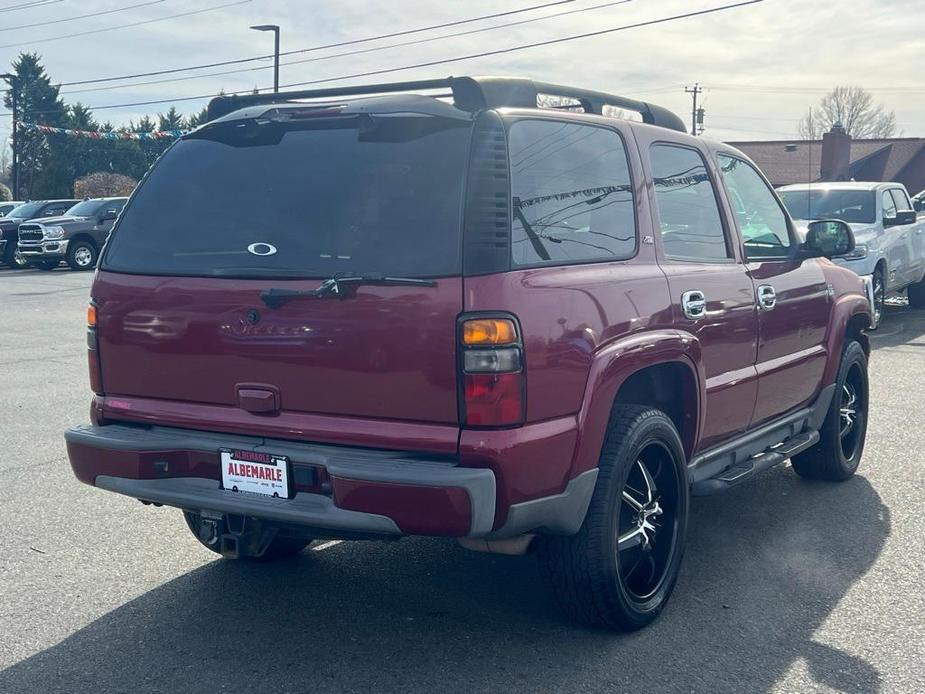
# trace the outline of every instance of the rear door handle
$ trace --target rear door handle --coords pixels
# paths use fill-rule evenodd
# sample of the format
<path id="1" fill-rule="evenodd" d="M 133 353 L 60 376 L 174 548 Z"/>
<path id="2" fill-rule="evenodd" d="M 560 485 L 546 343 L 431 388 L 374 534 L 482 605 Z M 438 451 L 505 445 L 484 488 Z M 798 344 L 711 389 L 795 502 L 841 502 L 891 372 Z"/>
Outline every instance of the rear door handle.
<path id="1" fill-rule="evenodd" d="M 686 318 L 693 320 L 698 320 L 706 315 L 706 299 L 704 293 L 699 290 L 693 290 L 682 293 L 681 301 L 682 310 Z"/>
<path id="2" fill-rule="evenodd" d="M 758 305 L 761 310 L 768 311 L 774 309 L 776 305 L 776 292 L 772 285 L 759 285 L 756 291 Z"/>

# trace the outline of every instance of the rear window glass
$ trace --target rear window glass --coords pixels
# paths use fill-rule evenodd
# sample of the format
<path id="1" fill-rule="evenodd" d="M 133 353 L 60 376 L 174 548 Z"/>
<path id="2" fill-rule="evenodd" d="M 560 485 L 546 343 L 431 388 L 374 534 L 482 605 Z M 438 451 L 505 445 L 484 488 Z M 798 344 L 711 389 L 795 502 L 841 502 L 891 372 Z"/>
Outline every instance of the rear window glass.
<path id="1" fill-rule="evenodd" d="M 361 115 L 283 122 L 238 121 L 209 127 L 180 141 L 164 155 L 124 212 L 113 235 L 103 265 L 108 270 L 153 274 L 243 277 L 329 277 L 339 274 L 381 274 L 419 277 L 458 274 L 460 270 L 460 218 L 471 122 L 428 116 L 377 116 Z"/>
<path id="2" fill-rule="evenodd" d="M 515 266 L 524 266 L 624 259 L 635 254 L 636 238 L 631 179 L 623 140 L 615 131 L 600 127 L 541 120 L 522 120 L 511 124 L 509 136 L 512 196 L 512 256 Z"/>

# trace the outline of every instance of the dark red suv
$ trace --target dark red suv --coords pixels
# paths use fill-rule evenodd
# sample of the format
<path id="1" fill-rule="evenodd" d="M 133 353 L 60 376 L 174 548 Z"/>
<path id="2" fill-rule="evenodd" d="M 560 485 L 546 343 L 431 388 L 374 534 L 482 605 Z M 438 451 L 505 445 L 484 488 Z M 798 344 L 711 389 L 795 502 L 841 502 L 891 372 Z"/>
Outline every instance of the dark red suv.
<path id="1" fill-rule="evenodd" d="M 579 621 L 632 629 L 652 621 L 672 593 L 684 547 L 690 496 L 720 492 L 787 458 L 801 476 L 839 481 L 853 474 L 861 456 L 866 431 L 869 304 L 860 278 L 825 259 L 852 250 L 851 229 L 839 221 L 814 222 L 803 240 L 759 170 L 738 150 L 687 135 L 679 118 L 661 108 L 616 96 L 518 79 L 454 79 L 215 100 L 210 123 L 185 136 L 163 156 L 132 197 L 108 242 L 92 291 L 88 335 L 93 424 L 66 433 L 71 465 L 80 480 L 151 504 L 178 507 L 200 543 L 225 556 L 269 559 L 296 554 L 317 538 L 380 539 L 412 534 L 457 537 L 469 548 L 514 553 L 535 549 L 563 609 Z M 604 117 L 607 106 L 637 111 L 643 123 Z M 567 108 L 537 109 L 538 95 L 559 96 Z"/>

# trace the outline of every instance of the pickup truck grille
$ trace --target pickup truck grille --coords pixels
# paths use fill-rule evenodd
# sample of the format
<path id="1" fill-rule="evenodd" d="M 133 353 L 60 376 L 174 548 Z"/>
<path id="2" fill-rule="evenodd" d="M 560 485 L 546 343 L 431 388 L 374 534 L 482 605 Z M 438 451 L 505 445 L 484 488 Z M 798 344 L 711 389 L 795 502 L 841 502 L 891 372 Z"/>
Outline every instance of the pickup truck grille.
<path id="1" fill-rule="evenodd" d="M 37 225 L 21 225 L 19 229 L 19 240 L 28 242 L 39 241 L 43 240 L 43 231 L 41 227 Z"/>

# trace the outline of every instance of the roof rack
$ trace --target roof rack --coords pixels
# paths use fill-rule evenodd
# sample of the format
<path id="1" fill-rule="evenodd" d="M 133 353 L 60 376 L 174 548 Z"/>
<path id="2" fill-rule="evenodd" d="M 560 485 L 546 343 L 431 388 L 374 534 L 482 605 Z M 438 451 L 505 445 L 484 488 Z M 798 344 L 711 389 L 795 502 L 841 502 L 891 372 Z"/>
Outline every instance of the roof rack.
<path id="1" fill-rule="evenodd" d="M 447 78 L 274 93 L 219 96 L 212 100 L 207 108 L 210 121 L 247 106 L 290 102 L 307 99 L 326 99 L 350 96 L 366 96 L 450 88 L 455 107 L 469 111 L 505 107 L 538 108 L 537 97 L 541 94 L 575 99 L 587 113 L 602 114 L 605 104 L 638 113 L 646 123 L 682 132 L 688 132 L 682 120 L 672 112 L 656 105 L 612 94 L 546 83 L 520 78 L 494 77 L 449 77 Z"/>

